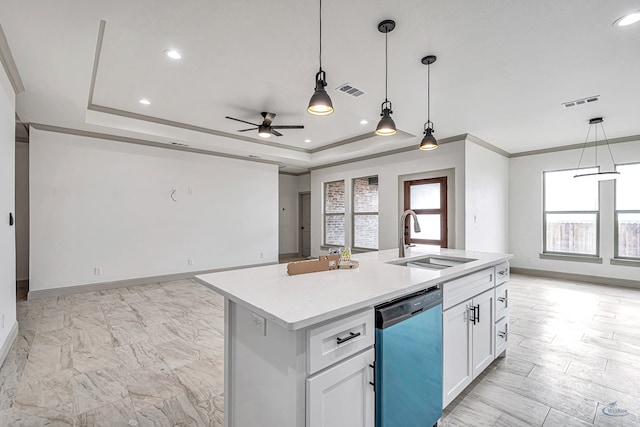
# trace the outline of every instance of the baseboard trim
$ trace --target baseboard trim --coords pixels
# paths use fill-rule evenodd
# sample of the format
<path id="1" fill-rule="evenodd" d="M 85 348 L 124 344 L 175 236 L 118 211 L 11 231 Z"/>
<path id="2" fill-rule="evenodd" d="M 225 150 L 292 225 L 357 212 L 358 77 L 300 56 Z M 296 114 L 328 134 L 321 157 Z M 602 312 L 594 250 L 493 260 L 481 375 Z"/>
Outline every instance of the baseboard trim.
<path id="1" fill-rule="evenodd" d="M 56 297 L 79 293 L 100 291 L 154 283 L 165 281 L 192 279 L 197 275 L 235 270 L 277 264 L 275 261 L 266 263 L 229 267 L 164 275 L 114 281 L 72 286 L 39 290 L 29 290 L 27 298 L 29 300 Z"/>
<path id="2" fill-rule="evenodd" d="M 605 285 L 609 285 L 639 289 L 640 289 L 640 281 L 634 280 L 614 278 L 605 277 L 561 272 L 542 270 L 514 267 L 512 266 L 510 270 L 515 274 L 520 274 L 541 277 L 545 277 L 557 279 L 578 281 L 583 282 Z"/>
<path id="3" fill-rule="evenodd" d="M 2 366 L 18 334 L 19 328 L 17 320 L 9 333 L 5 342 L 0 349 L 0 367 Z"/>
<path id="4" fill-rule="evenodd" d="M 282 253 L 277 256 L 281 257 L 295 257 L 300 256 L 299 252 L 294 252 L 296 253 Z"/>

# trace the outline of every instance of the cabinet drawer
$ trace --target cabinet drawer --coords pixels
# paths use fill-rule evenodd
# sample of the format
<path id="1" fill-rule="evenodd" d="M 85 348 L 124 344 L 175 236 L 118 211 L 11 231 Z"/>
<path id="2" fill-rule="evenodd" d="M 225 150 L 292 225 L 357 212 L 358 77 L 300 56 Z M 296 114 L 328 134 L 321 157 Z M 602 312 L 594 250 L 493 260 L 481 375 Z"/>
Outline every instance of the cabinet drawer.
<path id="1" fill-rule="evenodd" d="M 308 331 L 307 340 L 308 370 L 309 376 L 374 344 L 375 331 L 374 310 L 370 309 L 351 316 L 312 328 Z"/>
<path id="2" fill-rule="evenodd" d="M 495 266 L 496 274 L 496 285 L 498 285 L 504 283 L 508 281 L 510 276 L 510 270 L 508 261 L 506 261 L 502 263 Z"/>
<path id="3" fill-rule="evenodd" d="M 507 349 L 508 341 L 508 315 L 499 320 L 496 324 L 495 331 L 496 335 L 495 340 L 495 357 L 499 356 L 501 353 Z"/>
<path id="4" fill-rule="evenodd" d="M 471 298 L 485 291 L 494 287 L 494 268 L 492 267 L 443 284 L 443 311 Z"/>
<path id="5" fill-rule="evenodd" d="M 495 288 L 495 319 L 499 319 L 507 314 L 508 310 L 508 283 L 503 283 Z"/>

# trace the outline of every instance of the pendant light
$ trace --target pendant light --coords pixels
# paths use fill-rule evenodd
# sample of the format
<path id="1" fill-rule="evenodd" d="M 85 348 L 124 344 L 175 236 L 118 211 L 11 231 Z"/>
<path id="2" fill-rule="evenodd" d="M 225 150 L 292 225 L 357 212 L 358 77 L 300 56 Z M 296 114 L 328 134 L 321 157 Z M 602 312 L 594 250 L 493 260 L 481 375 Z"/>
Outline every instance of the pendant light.
<path id="1" fill-rule="evenodd" d="M 613 171 L 600 171 L 593 173 L 574 174 L 574 178 L 589 179 L 598 181 L 609 180 L 613 180 L 617 179 L 620 173 L 616 171 L 616 164 L 605 133 L 603 123 L 603 118 L 599 117 L 597 118 L 589 119 L 589 128 L 581 154 L 578 167 L 578 171 L 581 167 L 581 164 L 591 130 L 592 126 L 595 126 L 595 162 L 594 167 L 598 167 L 598 138 L 597 133 L 598 129 L 597 125 L 599 124 L 602 130 L 608 151 L 611 159 L 611 163 L 613 167 Z"/>
<path id="2" fill-rule="evenodd" d="M 436 61 L 437 57 L 433 55 L 429 55 L 422 58 L 421 62 L 425 65 L 427 65 L 428 83 L 428 94 L 427 98 L 428 104 L 427 112 L 428 117 L 427 121 L 424 125 L 424 136 L 419 146 L 419 150 L 433 150 L 438 148 L 438 144 L 437 141 L 433 135 L 434 131 L 433 124 L 430 120 L 430 65 Z"/>
<path id="3" fill-rule="evenodd" d="M 326 84 L 326 75 L 322 68 L 321 62 L 322 54 L 322 0 L 319 0 L 320 7 L 319 20 L 319 70 L 315 78 L 315 90 L 310 100 L 307 110 L 310 114 L 317 115 L 329 115 L 334 111 L 331 99 L 330 98 L 325 89 Z"/>
<path id="4" fill-rule="evenodd" d="M 392 104 L 388 99 L 387 95 L 388 83 L 388 33 L 392 31 L 395 27 L 395 22 L 392 20 L 384 20 L 378 24 L 378 30 L 385 34 L 385 100 L 381 105 L 381 119 L 378 124 L 375 133 L 382 136 L 388 136 L 393 135 L 397 132 L 395 124 L 391 117 L 392 111 Z"/>

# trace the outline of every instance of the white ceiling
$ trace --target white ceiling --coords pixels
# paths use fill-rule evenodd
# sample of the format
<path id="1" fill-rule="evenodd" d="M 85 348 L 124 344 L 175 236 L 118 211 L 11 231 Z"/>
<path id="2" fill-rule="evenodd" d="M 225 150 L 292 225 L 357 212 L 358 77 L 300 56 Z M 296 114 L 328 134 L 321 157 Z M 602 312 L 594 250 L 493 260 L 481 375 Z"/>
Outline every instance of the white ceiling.
<path id="1" fill-rule="evenodd" d="M 611 26 L 618 17 L 640 8 L 638 1 L 558 0 L 553 1 L 471 0 L 452 2 L 429 0 L 384 1 L 380 0 L 323 0 L 323 63 L 336 113 L 319 118 L 305 112 L 318 66 L 318 2 L 313 0 L 231 1 L 191 0 L 84 1 L 0 0 L 0 20 L 26 89 L 17 96 L 17 113 L 23 121 L 130 137 L 164 143 L 177 141 L 195 148 L 244 156 L 253 155 L 283 163 L 292 171 L 409 146 L 418 146 L 426 116 L 427 69 L 419 60 L 429 53 L 439 57 L 431 67 L 431 115 L 438 139 L 470 133 L 511 154 L 584 142 L 589 117 L 604 116 L 608 139 L 640 134 L 640 84 L 640 24 L 624 28 Z M 393 138 L 372 136 L 384 96 L 384 36 L 376 28 L 382 19 L 394 19 L 398 25 L 389 35 L 389 98 L 393 103 L 394 119 L 401 133 Z M 254 132 L 237 133 L 248 126 L 225 119 L 227 115 L 258 123 L 261 110 L 278 114 L 274 124 L 304 124 L 305 130 L 282 130 L 283 136 L 263 140 Z M 566 109 L 560 103 L 599 94 L 600 102 Z M 334 90 L 347 82 L 367 92 L 356 99 Z M 175 62 L 162 55 L 166 48 L 177 48 L 184 57 Z M 137 103 L 143 96 L 152 102 L 148 107 Z M 94 59 L 99 58 L 93 83 Z"/>

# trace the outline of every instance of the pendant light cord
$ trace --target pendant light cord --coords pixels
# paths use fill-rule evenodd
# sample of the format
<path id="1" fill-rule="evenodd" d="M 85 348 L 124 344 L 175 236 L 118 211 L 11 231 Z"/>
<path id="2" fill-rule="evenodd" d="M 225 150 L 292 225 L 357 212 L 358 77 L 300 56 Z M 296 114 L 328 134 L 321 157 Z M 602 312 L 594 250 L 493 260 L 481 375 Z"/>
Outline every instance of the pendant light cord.
<path id="1" fill-rule="evenodd" d="M 430 122 L 430 64 L 428 64 L 428 117 L 427 126 Z"/>
<path id="2" fill-rule="evenodd" d="M 589 135 L 591 130 L 591 126 L 590 124 L 587 134 L 581 155 L 579 161 L 578 169 L 580 169 L 581 163 L 585 150 L 587 146 Z"/>
<path id="3" fill-rule="evenodd" d="M 609 145 L 605 130 L 603 124 L 601 124 L 602 130 L 602 132 L 604 136 L 608 150 L 609 152 L 613 163 L 614 169 L 615 170 L 616 163 Z"/>
<path id="4" fill-rule="evenodd" d="M 388 98 L 387 94 L 388 90 L 388 32 L 389 31 L 385 32 L 385 103 L 388 102 Z"/>
<path id="5" fill-rule="evenodd" d="M 319 33 L 320 37 L 319 44 L 319 67 L 321 71 L 322 69 L 322 61 L 321 63 L 322 57 L 322 0 L 320 0 L 319 3 Z"/>

